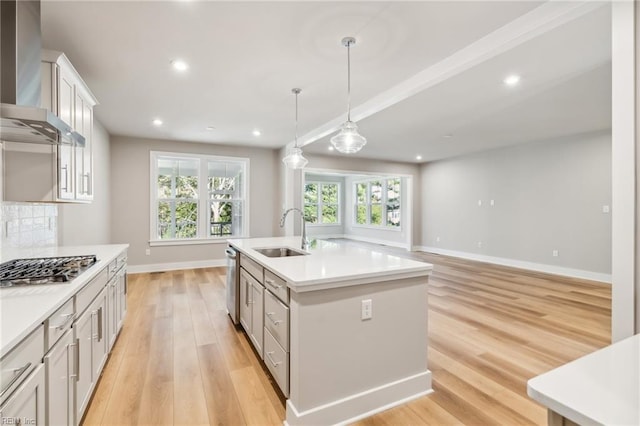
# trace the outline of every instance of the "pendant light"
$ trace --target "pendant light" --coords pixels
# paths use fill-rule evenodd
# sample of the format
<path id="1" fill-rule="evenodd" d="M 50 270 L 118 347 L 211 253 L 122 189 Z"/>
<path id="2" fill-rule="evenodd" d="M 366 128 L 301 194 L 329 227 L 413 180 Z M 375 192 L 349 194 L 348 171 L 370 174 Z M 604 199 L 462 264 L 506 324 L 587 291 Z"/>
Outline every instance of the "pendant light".
<path id="1" fill-rule="evenodd" d="M 342 126 L 338 134 L 334 135 L 330 140 L 331 144 L 341 153 L 357 153 L 367 142 L 366 138 L 358 133 L 358 128 L 355 122 L 351 121 L 350 112 L 350 107 L 351 103 L 350 96 L 350 47 L 355 44 L 356 39 L 352 37 L 344 37 L 341 44 L 347 48 L 348 82 L 348 103 L 347 120 Z"/>
<path id="2" fill-rule="evenodd" d="M 293 169 L 302 169 L 307 165 L 308 161 L 302 154 L 302 149 L 298 147 L 298 96 L 302 89 L 294 88 L 290 91 L 295 95 L 295 112 L 296 110 L 295 119 L 295 141 L 294 146 L 289 152 L 282 160 L 286 167 Z"/>

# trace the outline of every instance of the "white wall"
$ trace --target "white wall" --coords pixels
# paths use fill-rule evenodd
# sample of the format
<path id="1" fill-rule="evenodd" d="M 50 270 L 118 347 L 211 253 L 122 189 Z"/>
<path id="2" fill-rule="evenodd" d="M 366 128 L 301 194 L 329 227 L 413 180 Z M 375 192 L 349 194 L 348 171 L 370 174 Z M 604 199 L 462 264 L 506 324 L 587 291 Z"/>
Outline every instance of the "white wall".
<path id="1" fill-rule="evenodd" d="M 117 136 L 112 138 L 111 149 L 111 179 L 112 183 L 111 200 L 111 239 L 113 243 L 130 243 L 129 264 L 134 266 L 133 270 L 157 270 L 168 265 L 189 267 L 188 266 L 224 265 L 226 242 L 191 245 L 161 246 L 149 247 L 150 232 L 150 151 L 164 151 L 240 157 L 250 159 L 249 173 L 250 177 L 249 188 L 250 209 L 249 214 L 249 233 L 251 237 L 265 237 L 279 234 L 278 201 L 280 197 L 278 186 L 281 162 L 275 150 L 166 140 L 156 140 Z M 147 256 L 145 252 L 150 247 L 151 255 Z"/>
<path id="2" fill-rule="evenodd" d="M 611 137 L 609 133 L 598 133 L 505 148 L 427 164 L 422 167 L 422 244 L 430 248 L 449 250 L 465 255 L 478 255 L 551 266 L 546 270 L 558 272 L 565 268 L 591 278 L 607 280 L 611 271 L 611 214 L 603 214 L 603 206 L 611 206 Z M 558 257 L 552 256 L 553 250 L 558 250 Z"/>
<path id="3" fill-rule="evenodd" d="M 111 194 L 110 137 L 102 125 L 94 119 L 93 136 L 92 140 L 93 146 L 93 168 L 94 200 L 88 204 L 59 204 L 58 213 L 58 221 L 59 229 L 58 236 L 60 245 L 80 245 L 107 244 L 111 242 L 111 219 L 110 198 Z"/>

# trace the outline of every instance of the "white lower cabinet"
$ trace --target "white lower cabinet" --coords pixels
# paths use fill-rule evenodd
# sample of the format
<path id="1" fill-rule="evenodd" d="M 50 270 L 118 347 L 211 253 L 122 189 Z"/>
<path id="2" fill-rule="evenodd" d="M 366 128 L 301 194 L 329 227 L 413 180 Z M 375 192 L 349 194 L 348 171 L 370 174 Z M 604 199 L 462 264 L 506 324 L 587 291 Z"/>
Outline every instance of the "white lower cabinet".
<path id="1" fill-rule="evenodd" d="M 44 365 L 39 364 L 30 375 L 0 407 L 0 424 L 5 425 L 30 425 L 43 426 L 46 424 L 45 413 L 45 372 Z"/>
<path id="2" fill-rule="evenodd" d="M 240 270 L 240 321 L 242 325 L 261 358 L 263 358 L 263 337 L 264 287 L 250 274 L 242 268 Z"/>
<path id="3" fill-rule="evenodd" d="M 105 329 L 106 325 L 106 308 L 107 292 L 105 287 L 87 309 L 78 319 L 74 325 L 74 336 L 77 340 L 78 345 L 78 372 L 75 389 L 75 424 L 78 425 L 87 406 L 93 390 L 102 370 L 108 354 L 108 349 Z"/>
<path id="4" fill-rule="evenodd" d="M 77 374 L 77 350 L 78 346 L 73 337 L 73 331 L 69 329 L 57 342 L 44 358 L 44 362 L 46 371 L 46 393 L 47 397 L 46 410 L 46 424 L 53 426 L 73 426 L 74 422 L 74 394 L 75 378 Z"/>

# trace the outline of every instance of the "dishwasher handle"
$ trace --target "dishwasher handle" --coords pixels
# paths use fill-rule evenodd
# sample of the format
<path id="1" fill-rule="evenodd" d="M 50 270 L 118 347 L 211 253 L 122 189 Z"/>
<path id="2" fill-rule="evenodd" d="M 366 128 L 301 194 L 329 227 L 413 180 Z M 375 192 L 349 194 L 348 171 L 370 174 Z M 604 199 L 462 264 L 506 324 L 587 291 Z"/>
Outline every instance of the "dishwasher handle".
<path id="1" fill-rule="evenodd" d="M 235 259 L 237 254 L 237 252 L 231 248 L 227 248 L 226 247 L 225 252 L 228 258 L 233 259 Z"/>

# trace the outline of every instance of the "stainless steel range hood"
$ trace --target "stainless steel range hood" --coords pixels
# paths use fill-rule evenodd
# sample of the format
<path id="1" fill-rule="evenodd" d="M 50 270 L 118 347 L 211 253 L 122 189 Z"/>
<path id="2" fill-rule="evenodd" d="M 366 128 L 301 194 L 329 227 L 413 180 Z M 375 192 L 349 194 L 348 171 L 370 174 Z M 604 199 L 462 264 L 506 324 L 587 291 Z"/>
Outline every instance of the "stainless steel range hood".
<path id="1" fill-rule="evenodd" d="M 41 107 L 41 46 L 40 1 L 10 0 L 0 0 L 0 35 L 1 55 L 0 78 L 1 82 L 0 97 L 0 140 L 4 141 L 47 144 L 67 144 L 81 146 L 85 145 L 85 138 L 73 130 L 70 123 L 66 123 L 50 111 Z"/>

